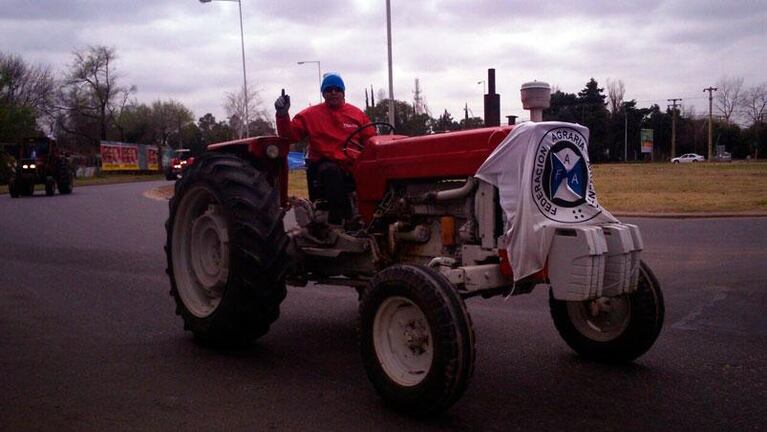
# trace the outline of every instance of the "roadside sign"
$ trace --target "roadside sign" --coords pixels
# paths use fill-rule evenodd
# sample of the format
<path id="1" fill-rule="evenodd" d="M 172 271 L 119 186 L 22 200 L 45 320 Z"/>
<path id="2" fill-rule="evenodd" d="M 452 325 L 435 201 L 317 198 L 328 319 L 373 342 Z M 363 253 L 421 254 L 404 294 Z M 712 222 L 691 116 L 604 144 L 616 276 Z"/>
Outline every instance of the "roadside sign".
<path id="1" fill-rule="evenodd" d="M 652 154 L 653 150 L 653 129 L 641 129 L 640 133 L 641 141 L 641 153 L 648 153 Z"/>

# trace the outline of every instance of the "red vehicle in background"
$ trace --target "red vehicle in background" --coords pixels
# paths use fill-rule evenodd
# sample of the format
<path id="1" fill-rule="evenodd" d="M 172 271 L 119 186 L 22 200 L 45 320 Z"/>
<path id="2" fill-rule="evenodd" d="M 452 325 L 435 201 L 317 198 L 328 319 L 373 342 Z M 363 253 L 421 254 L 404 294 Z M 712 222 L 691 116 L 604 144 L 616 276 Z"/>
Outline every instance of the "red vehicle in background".
<path id="1" fill-rule="evenodd" d="M 17 198 L 21 196 L 30 196 L 34 194 L 36 184 L 44 184 L 46 196 L 52 196 L 57 189 L 60 194 L 70 194 L 74 186 L 73 175 L 68 156 L 59 149 L 55 140 L 45 137 L 31 137 L 12 147 L 9 152 L 15 160 L 12 165 L 12 173 L 9 182 L 9 193 L 12 198 Z"/>
<path id="2" fill-rule="evenodd" d="M 166 168 L 165 173 L 167 180 L 175 180 L 181 177 L 185 169 L 192 164 L 194 160 L 189 149 L 178 149 L 174 151 L 174 155 L 170 162 Z"/>

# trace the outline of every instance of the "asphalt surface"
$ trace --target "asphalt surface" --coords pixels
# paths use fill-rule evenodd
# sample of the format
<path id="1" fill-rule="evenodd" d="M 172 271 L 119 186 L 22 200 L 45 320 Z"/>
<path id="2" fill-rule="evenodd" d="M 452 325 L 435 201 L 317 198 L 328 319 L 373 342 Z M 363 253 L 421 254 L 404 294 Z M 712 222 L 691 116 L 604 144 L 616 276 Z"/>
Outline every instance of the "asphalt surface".
<path id="1" fill-rule="evenodd" d="M 162 251 L 167 202 L 146 198 L 142 193 L 165 182 L 75 188 L 73 195 L 16 199 L 0 195 L 0 431 L 181 430 L 331 430 L 335 431 L 422 430 L 755 431 L 767 429 L 767 218 L 659 219 L 626 219 L 641 226 L 646 246 L 644 257 L 662 283 L 666 302 L 666 323 L 657 344 L 644 356 L 627 366 L 608 366 L 587 362 L 574 355 L 559 337 L 549 317 L 546 293 L 542 290 L 520 297 L 468 300 L 477 338 L 476 370 L 468 390 L 457 404 L 438 418 L 423 420 L 404 417 L 383 406 L 366 378 L 358 352 L 356 334 L 356 293 L 348 288 L 320 286 L 290 287 L 281 315 L 271 332 L 245 351 L 216 352 L 196 345 L 174 312 Z"/>

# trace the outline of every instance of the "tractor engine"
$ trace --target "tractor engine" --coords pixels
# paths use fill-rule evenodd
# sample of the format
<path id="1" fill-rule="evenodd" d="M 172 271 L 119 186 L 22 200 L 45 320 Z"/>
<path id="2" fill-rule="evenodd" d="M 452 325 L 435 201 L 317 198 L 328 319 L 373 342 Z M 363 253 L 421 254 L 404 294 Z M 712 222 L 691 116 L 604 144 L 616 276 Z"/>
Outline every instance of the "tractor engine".
<path id="1" fill-rule="evenodd" d="M 473 291 L 478 289 L 511 288 L 511 269 L 504 260 L 505 250 L 497 244 L 503 233 L 504 222 L 496 188 L 472 177 L 461 179 L 447 179 L 435 181 L 408 181 L 392 184 L 386 208 L 379 208 L 380 220 L 374 230 L 382 254 L 394 263 L 418 264 L 442 270 L 461 291 Z"/>

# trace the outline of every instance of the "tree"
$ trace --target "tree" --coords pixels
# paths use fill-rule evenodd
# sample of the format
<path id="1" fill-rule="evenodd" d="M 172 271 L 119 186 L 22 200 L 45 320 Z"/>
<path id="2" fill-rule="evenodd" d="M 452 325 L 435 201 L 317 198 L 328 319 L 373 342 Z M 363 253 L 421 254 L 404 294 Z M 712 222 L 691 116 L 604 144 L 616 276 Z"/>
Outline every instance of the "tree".
<path id="1" fill-rule="evenodd" d="M 435 122 L 434 129 L 435 132 L 445 132 L 459 130 L 461 125 L 454 121 L 450 113 L 445 109 L 443 113 Z"/>
<path id="2" fill-rule="evenodd" d="M 714 96 L 716 108 L 720 111 L 726 123 L 730 123 L 734 120 L 732 117 L 740 105 L 743 96 L 741 92 L 744 78 L 740 77 L 735 78 L 723 77 L 717 82 L 716 87 L 718 89 Z"/>
<path id="3" fill-rule="evenodd" d="M 57 124 L 64 132 L 84 138 L 90 144 L 97 147 L 100 141 L 107 139 L 110 127 L 114 126 L 119 113 L 125 106 L 131 93 L 135 92 L 135 87 L 124 87 L 117 84 L 120 76 L 115 70 L 114 63 L 117 57 L 115 49 L 102 46 L 90 46 L 86 49 L 73 52 L 74 59 L 58 96 L 59 104 L 59 112 L 57 118 Z"/>
<path id="4" fill-rule="evenodd" d="M 576 122 L 577 118 L 576 114 L 578 111 L 578 95 L 571 93 L 565 93 L 557 89 L 551 96 L 549 109 L 544 110 L 543 117 L 545 121 L 553 121 Z"/>
<path id="5" fill-rule="evenodd" d="M 144 104 L 133 103 L 128 105 L 121 111 L 117 122 L 120 135 L 119 136 L 120 141 L 132 143 L 151 144 L 157 143 L 155 132 L 153 128 L 153 117 L 152 108 Z"/>
<path id="6" fill-rule="evenodd" d="M 198 125 L 201 135 L 201 141 L 203 145 L 226 141 L 233 139 L 236 133 L 223 121 L 217 122 L 214 116 L 210 113 L 206 113 L 203 117 L 199 118 Z"/>
<path id="7" fill-rule="evenodd" d="M 193 113 L 181 103 L 171 99 L 168 102 L 159 100 L 152 103 L 152 127 L 154 131 L 157 144 L 162 145 L 167 145 L 176 148 L 184 148 L 181 132 L 184 127 L 193 121 Z"/>
<path id="8" fill-rule="evenodd" d="M 30 66 L 21 57 L 0 53 L 0 142 L 15 142 L 27 136 L 38 134 L 38 124 L 52 112 L 55 85 L 53 77 L 48 66 Z"/>
<path id="9" fill-rule="evenodd" d="M 750 120 L 753 125 L 764 121 L 765 114 L 767 114 L 767 83 L 762 83 L 762 84 L 749 88 L 744 92 L 742 100 L 743 114 Z"/>
<path id="10" fill-rule="evenodd" d="M 625 93 L 625 86 L 622 80 L 614 81 L 610 79 L 607 80 L 608 98 L 610 107 L 610 111 L 614 114 L 622 109 L 623 105 L 623 100 Z"/>
<path id="11" fill-rule="evenodd" d="M 431 124 L 432 120 L 428 114 L 416 114 L 413 106 L 408 103 L 403 101 L 395 100 L 395 119 L 394 126 L 397 132 L 406 135 L 415 136 L 427 134 L 431 129 Z M 390 99 L 385 99 L 379 98 L 379 102 L 373 107 L 367 107 L 366 113 L 372 122 L 388 122 L 389 103 Z"/>
<path id="12" fill-rule="evenodd" d="M 579 118 L 578 122 L 588 127 L 590 131 L 590 137 L 589 156 L 591 160 L 597 162 L 618 157 L 606 143 L 608 136 L 608 112 L 605 106 L 605 100 L 606 96 L 603 93 L 604 88 L 599 88 L 595 79 L 591 78 L 587 83 L 585 88 L 578 93 L 578 104 Z"/>
<path id="13" fill-rule="evenodd" d="M 230 120 L 230 126 L 237 131 L 239 139 L 246 136 L 246 129 L 243 119 L 245 119 L 245 95 L 242 88 L 236 93 L 227 93 L 224 106 L 227 116 Z M 252 125 L 255 120 L 260 120 L 268 122 L 269 115 L 263 107 L 263 101 L 258 91 L 250 86 L 248 86 L 247 101 L 247 110 L 249 123 Z M 250 135 L 254 135 L 252 129 Z"/>
<path id="14" fill-rule="evenodd" d="M 480 128 L 484 127 L 484 122 L 482 118 L 478 117 L 468 117 L 470 118 L 465 118 L 460 121 L 460 130 L 466 130 L 471 129 Z"/>

